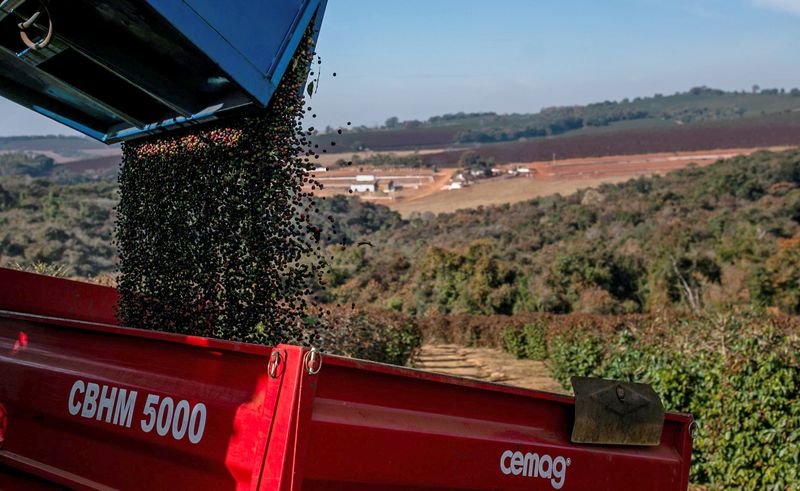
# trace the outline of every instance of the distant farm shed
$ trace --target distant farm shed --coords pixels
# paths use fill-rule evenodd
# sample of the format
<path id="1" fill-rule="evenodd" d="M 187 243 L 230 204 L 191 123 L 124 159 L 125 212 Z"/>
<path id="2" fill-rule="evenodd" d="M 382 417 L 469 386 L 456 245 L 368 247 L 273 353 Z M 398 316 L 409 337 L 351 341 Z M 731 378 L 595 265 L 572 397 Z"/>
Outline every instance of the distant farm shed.
<path id="1" fill-rule="evenodd" d="M 358 193 L 371 192 L 375 192 L 375 184 L 351 184 L 350 187 L 350 191 Z"/>

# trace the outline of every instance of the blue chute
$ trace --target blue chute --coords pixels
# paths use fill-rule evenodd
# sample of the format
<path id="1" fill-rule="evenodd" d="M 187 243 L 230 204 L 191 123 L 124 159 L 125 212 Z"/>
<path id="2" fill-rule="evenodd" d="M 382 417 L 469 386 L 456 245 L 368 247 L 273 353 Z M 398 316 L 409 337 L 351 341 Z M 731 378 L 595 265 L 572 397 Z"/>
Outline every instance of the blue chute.
<path id="1" fill-rule="evenodd" d="M 241 114 L 268 104 L 309 26 L 316 40 L 328 0 L 116 0 L 112 2 L 89 0 L 0 0 L 0 95 L 12 100 L 101 141 L 111 143 L 201 123 L 227 115 Z"/>

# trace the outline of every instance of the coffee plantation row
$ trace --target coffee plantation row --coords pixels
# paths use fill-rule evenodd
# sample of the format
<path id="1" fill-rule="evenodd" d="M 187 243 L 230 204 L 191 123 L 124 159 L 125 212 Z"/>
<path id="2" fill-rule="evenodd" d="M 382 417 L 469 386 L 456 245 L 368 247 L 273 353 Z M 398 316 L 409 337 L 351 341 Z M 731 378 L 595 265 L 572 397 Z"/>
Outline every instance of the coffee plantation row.
<path id="1" fill-rule="evenodd" d="M 667 409 L 692 413 L 697 420 L 692 471 L 692 482 L 709 483 L 713 489 L 797 489 L 800 478 L 800 320 L 748 310 L 736 313 L 679 317 L 664 315 L 619 317 L 610 322 L 608 316 L 563 316 L 557 319 L 539 316 L 521 325 L 508 326 L 501 333 L 505 348 L 517 356 L 546 360 L 555 378 L 567 389 L 571 376 L 593 376 L 650 383 L 661 397 Z"/>

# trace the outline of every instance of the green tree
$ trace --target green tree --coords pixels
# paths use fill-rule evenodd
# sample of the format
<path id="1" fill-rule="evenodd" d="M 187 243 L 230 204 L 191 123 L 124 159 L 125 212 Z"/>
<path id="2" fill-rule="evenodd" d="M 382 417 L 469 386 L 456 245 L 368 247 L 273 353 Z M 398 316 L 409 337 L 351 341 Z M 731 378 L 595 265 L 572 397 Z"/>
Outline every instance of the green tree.
<path id="1" fill-rule="evenodd" d="M 492 168 L 495 162 L 493 157 L 484 157 L 474 151 L 469 151 L 462 153 L 459 159 L 459 167 L 467 172 L 477 171 L 489 178 L 492 174 Z"/>
<path id="2" fill-rule="evenodd" d="M 393 117 L 389 117 L 385 122 L 384 126 L 388 129 L 394 129 L 400 127 L 400 122 L 398 118 L 399 117 L 394 116 Z"/>
<path id="3" fill-rule="evenodd" d="M 800 236 L 792 239 L 780 241 L 778 251 L 772 256 L 767 259 L 763 266 L 757 268 L 750 279 L 750 286 L 751 294 L 754 300 L 763 304 L 778 307 L 785 312 L 793 314 L 800 314 Z"/>

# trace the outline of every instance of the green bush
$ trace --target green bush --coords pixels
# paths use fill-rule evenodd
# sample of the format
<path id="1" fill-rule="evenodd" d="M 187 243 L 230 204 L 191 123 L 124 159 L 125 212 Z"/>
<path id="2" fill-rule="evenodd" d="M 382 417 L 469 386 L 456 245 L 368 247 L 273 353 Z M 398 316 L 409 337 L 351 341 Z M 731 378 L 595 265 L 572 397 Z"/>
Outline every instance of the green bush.
<path id="1" fill-rule="evenodd" d="M 345 308 L 331 307 L 325 315 L 307 317 L 304 321 L 305 327 L 302 331 L 312 339 L 300 340 L 301 344 L 312 344 L 327 353 L 398 365 L 405 365 L 421 344 L 420 331 L 414 319 L 398 312 L 378 309 L 356 310 Z"/>
<path id="2" fill-rule="evenodd" d="M 384 348 L 382 351 L 382 357 L 378 361 L 399 365 L 406 365 L 412 355 L 421 346 L 421 339 L 419 331 L 415 324 L 410 320 L 403 323 L 399 326 L 387 332 L 384 343 Z"/>
<path id="3" fill-rule="evenodd" d="M 525 349 L 524 354 L 526 358 L 534 360 L 544 360 L 547 356 L 547 326 L 543 321 L 539 320 L 527 324 L 523 327 L 523 331 L 525 338 Z"/>
<path id="4" fill-rule="evenodd" d="M 522 329 L 512 326 L 508 326 L 503 329 L 501 334 L 505 350 L 519 359 L 525 358 L 526 346 L 526 340 Z"/>
<path id="5" fill-rule="evenodd" d="M 513 326 L 509 326 L 503 329 L 501 334 L 504 346 L 507 351 L 520 359 L 544 360 L 547 356 L 547 325 L 541 320 L 535 320 L 535 321 L 524 325 L 520 328 Z"/>
<path id="6" fill-rule="evenodd" d="M 696 473 L 708 478 L 709 482 L 720 487 L 747 489 L 800 489 L 800 371 L 796 365 L 789 365 L 784 355 L 774 350 L 784 346 L 784 341 L 779 339 L 766 340 L 754 337 L 737 340 L 728 356 L 721 358 L 722 364 L 708 366 L 712 381 L 716 372 L 721 375 L 721 383 L 707 387 L 708 398 L 694 403 L 694 407 L 701 422 L 701 437 L 697 447 L 708 457 L 708 461 L 698 468 Z"/>
<path id="7" fill-rule="evenodd" d="M 706 316 L 678 323 L 662 319 L 645 322 L 634 330 L 621 329 L 617 336 L 599 336 L 587 328 L 552 336 L 549 348 L 553 376 L 566 387 L 572 375 L 590 375 L 649 383 L 660 396 L 667 409 L 691 413 L 698 422 L 693 451 L 692 482 L 710 484 L 711 489 L 760 489 L 781 490 L 800 489 L 800 345 L 797 319 L 774 318 L 754 312 L 718 317 Z"/>
<path id="8" fill-rule="evenodd" d="M 548 345 L 548 351 L 551 362 L 551 371 L 554 378 L 565 388 L 570 388 L 570 378 L 574 376 L 597 376 L 604 360 L 604 346 L 601 338 L 593 333 L 587 328 L 580 328 L 569 333 L 558 334 L 552 337 Z"/>

